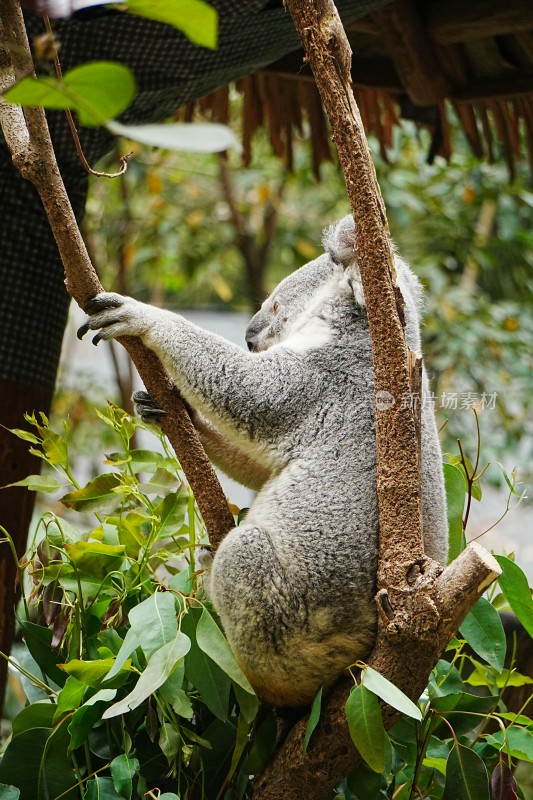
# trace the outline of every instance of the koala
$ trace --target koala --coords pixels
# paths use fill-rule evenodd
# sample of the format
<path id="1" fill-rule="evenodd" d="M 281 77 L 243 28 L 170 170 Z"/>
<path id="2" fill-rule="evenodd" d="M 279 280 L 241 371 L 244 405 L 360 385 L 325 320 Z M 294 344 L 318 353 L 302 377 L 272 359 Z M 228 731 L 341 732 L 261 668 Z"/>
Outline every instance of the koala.
<path id="1" fill-rule="evenodd" d="M 319 688 L 333 683 L 343 669 L 368 655 L 374 643 L 377 615 L 375 600 L 378 547 L 378 522 L 374 414 L 375 399 L 370 338 L 361 281 L 354 255 L 355 225 L 348 216 L 325 232 L 324 253 L 283 280 L 253 317 L 245 333 L 248 352 L 174 314 L 116 294 L 101 293 L 88 304 L 89 319 L 80 331 L 99 330 L 93 341 L 126 335 L 137 336 L 158 355 L 189 407 L 208 455 L 227 474 L 258 492 L 243 523 L 229 532 L 209 564 L 206 556 L 206 587 L 237 659 L 260 698 L 277 706 L 301 706 L 310 703 Z M 429 556 L 446 564 L 447 524 L 440 445 L 432 409 L 423 407 L 421 425 L 424 548 Z M 396 256 L 397 281 L 405 302 L 406 344 L 419 351 L 421 288 L 410 268 Z M 137 398 L 153 418 L 159 413 L 145 394 Z"/>

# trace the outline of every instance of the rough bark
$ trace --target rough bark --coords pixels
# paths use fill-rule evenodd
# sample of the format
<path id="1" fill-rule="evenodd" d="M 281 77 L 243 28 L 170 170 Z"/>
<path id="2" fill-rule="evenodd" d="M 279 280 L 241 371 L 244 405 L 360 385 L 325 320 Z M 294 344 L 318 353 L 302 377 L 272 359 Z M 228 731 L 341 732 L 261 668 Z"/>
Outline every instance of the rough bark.
<path id="1" fill-rule="evenodd" d="M 351 51 L 334 4 L 328 0 L 285 0 L 300 36 L 331 124 L 357 228 L 355 252 L 362 278 L 371 335 L 376 395 L 387 392 L 396 402 L 391 410 L 376 410 L 377 484 L 380 532 L 377 605 L 379 622 L 377 639 L 369 663 L 416 701 L 426 685 L 429 673 L 471 607 L 500 572 L 497 562 L 478 545 L 471 545 L 446 569 L 424 555 L 422 538 L 417 424 L 409 408 L 402 408 L 401 398 L 414 390 L 410 365 L 414 359 L 406 350 L 397 293 L 394 286 L 393 255 L 383 203 L 360 117 L 350 86 Z M 349 736 L 344 709 L 352 681 L 342 677 L 325 701 L 320 722 L 305 756 L 302 745 L 308 719 L 303 719 L 295 726 L 268 768 L 256 782 L 254 796 L 258 800 L 297 800 L 303 797 L 327 800 L 340 780 L 355 766 L 359 758 Z M 398 714 L 388 706 L 383 707 L 385 727 L 390 727 Z"/>
<path id="2" fill-rule="evenodd" d="M 39 194 L 49 221 L 64 265 L 67 289 L 82 308 L 95 294 L 103 290 L 90 261 L 58 169 L 43 110 L 39 108 L 22 108 L 0 101 L 0 111 L 3 131 L 15 165 L 24 177 L 34 184 Z M 231 513 L 217 478 L 204 452 L 188 414 L 170 379 L 153 353 L 145 348 L 138 339 L 124 337 L 121 341 L 130 354 L 146 387 L 160 407 L 168 413 L 162 426 L 174 448 L 193 491 L 204 520 L 212 546 L 215 548 L 234 523 Z M 19 3 L 14 0 L 0 0 L 0 12 L 6 46 L 1 61 L 12 64 L 12 75 L 3 70 L 1 78 L 6 88 L 14 78 L 33 73 L 33 65 Z"/>

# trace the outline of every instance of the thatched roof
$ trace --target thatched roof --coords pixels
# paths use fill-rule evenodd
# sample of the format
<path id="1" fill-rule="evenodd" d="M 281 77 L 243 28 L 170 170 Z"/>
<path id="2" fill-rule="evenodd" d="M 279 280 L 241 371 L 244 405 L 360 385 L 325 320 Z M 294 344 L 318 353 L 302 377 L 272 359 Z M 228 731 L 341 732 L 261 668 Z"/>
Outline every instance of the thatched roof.
<path id="1" fill-rule="evenodd" d="M 413 120 L 433 132 L 429 159 L 438 154 L 448 158 L 451 151 L 449 128 L 450 111 L 454 110 L 474 154 L 480 158 L 505 159 L 512 176 L 516 159 L 527 157 L 533 170 L 533 2 L 529 0 L 354 0 L 350 9 L 345 2 L 339 4 L 353 52 L 352 76 L 355 93 L 367 132 L 377 134 L 384 156 L 390 144 L 393 127 L 403 118 Z M 243 93 L 243 137 L 245 159 L 249 159 L 253 132 L 263 123 L 267 123 L 274 152 L 291 164 L 293 134 L 301 131 L 303 118 L 308 122 L 316 172 L 322 161 L 331 157 L 331 146 L 325 117 L 310 71 L 304 63 L 302 50 L 295 50 L 241 79 L 236 85 Z M 219 121 L 229 121 L 228 86 L 186 107 L 181 114 L 190 118 L 198 107 Z"/>

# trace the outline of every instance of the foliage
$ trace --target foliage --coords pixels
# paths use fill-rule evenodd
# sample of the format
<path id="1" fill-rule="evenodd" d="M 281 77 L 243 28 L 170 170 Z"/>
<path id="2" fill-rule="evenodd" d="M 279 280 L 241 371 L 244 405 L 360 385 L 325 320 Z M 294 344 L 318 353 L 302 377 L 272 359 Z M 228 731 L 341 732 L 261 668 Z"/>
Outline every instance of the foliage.
<path id="1" fill-rule="evenodd" d="M 106 457 L 107 471 L 80 487 L 71 471 L 68 458 L 68 424 L 61 435 L 51 430 L 44 415 L 29 417 L 36 433 L 17 432 L 52 469 L 44 476 L 31 476 L 20 483 L 32 490 L 52 493 L 71 514 L 62 518 L 49 511 L 40 518 L 34 542 L 24 563 L 31 591 L 25 593 L 20 625 L 27 648 L 20 665 L 30 702 L 13 721 L 13 736 L 0 765 L 0 784 L 18 787 L 21 798 L 142 797 L 146 791 L 168 789 L 170 797 L 215 797 L 226 786 L 240 786 L 237 796 L 243 797 L 250 747 L 248 735 L 255 722 L 258 703 L 250 685 L 237 665 L 202 589 L 197 552 L 206 538 L 194 501 L 166 441 L 157 430 L 159 451 L 128 448 L 135 427 L 146 428 L 112 405 L 102 419 L 114 433 L 117 450 Z M 255 758 L 265 759 L 265 745 L 255 745 Z M 21 758 L 22 753 L 30 751 L 33 759 Z"/>
<path id="2" fill-rule="evenodd" d="M 203 590 L 198 552 L 206 537 L 188 486 L 162 434 L 111 405 L 98 415 L 114 437 L 104 463 L 108 470 L 80 486 L 72 470 L 69 455 L 69 426 L 66 422 L 61 434 L 51 429 L 45 416 L 28 416 L 34 431 L 15 431 L 48 466 L 43 476 L 30 476 L 19 483 L 48 496 L 64 508 L 61 514 L 47 511 L 39 521 L 33 543 L 19 569 L 23 595 L 19 623 L 26 647 L 12 663 L 20 672 L 28 701 L 13 721 L 12 735 L 0 764 L 0 796 L 24 800 L 160 797 L 166 800 L 226 800 L 250 797 L 250 777 L 265 768 L 275 743 L 276 725 L 272 712 L 261 707 L 232 654 Z M 513 668 L 513 652 L 506 658 L 506 641 L 497 611 L 508 603 L 528 631 L 533 623 L 533 602 L 523 574 L 510 558 L 498 557 L 503 570 L 500 587 L 478 602 L 447 649 L 447 659 L 439 662 L 418 705 L 365 663 L 345 708 L 353 739 L 365 759 L 337 790 L 344 800 L 427 797 L 446 800 L 489 799 L 489 791 L 504 783 L 521 795 L 509 766 L 514 760 L 533 761 L 533 723 L 525 706 L 511 714 L 504 705 L 505 688 L 533 683 Z M 448 481 L 449 508 L 468 508 L 468 497 L 480 494 L 480 477 L 463 454 L 449 458 L 448 469 L 461 479 Z M 382 726 L 380 700 L 398 709 L 404 716 L 387 734 Z M 321 690 L 314 701 L 303 748 L 311 747 L 322 704 Z M 130 447 L 135 429 L 157 436 L 157 450 Z"/>
<path id="3" fill-rule="evenodd" d="M 413 265 L 426 289 L 426 322 L 423 334 L 425 359 L 430 371 L 437 410 L 448 417 L 447 448 L 458 438 L 473 440 L 468 414 L 455 413 L 465 401 L 480 408 L 481 398 L 496 395 L 493 407 L 487 408 L 483 418 L 485 454 L 490 461 L 502 460 L 506 451 L 519 452 L 525 474 L 533 471 L 533 431 L 531 409 L 533 390 L 533 295 L 530 278 L 533 261 L 533 235 L 530 224 L 533 199 L 530 180 L 524 167 L 512 184 L 503 165 L 480 164 L 456 140 L 452 161 L 427 165 L 412 131 L 398 138 L 389 166 L 377 160 L 377 168 L 387 207 L 393 236 L 403 257 Z"/>

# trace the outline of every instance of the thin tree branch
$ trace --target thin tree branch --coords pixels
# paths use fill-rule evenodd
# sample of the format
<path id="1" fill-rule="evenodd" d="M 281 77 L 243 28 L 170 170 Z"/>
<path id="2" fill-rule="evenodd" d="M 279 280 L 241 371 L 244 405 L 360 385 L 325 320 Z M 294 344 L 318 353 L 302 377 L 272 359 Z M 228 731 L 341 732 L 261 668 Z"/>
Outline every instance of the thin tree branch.
<path id="1" fill-rule="evenodd" d="M 43 109 L 39 108 L 21 108 L 7 103 L 0 98 L 0 121 L 14 163 L 23 177 L 31 181 L 39 193 L 63 262 L 68 290 L 81 307 L 103 289 L 90 261 L 58 168 Z M 162 426 L 172 444 L 197 500 L 213 549 L 234 525 L 233 518 L 217 478 L 202 447 L 190 418 L 176 390 L 155 354 L 143 346 L 139 338 L 125 337 L 120 340 L 132 358 L 148 391 L 159 406 L 167 412 Z M 0 0 L 0 19 L 4 29 L 2 41 L 7 40 L 0 56 L 0 79 L 3 83 L 25 74 L 33 74 L 33 62 L 18 0 Z"/>

